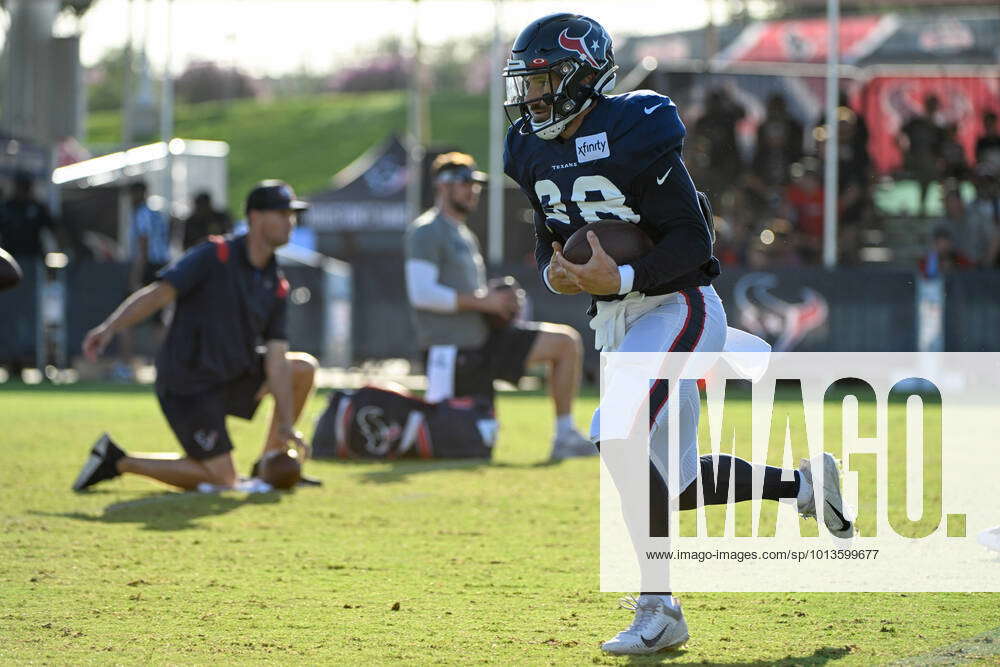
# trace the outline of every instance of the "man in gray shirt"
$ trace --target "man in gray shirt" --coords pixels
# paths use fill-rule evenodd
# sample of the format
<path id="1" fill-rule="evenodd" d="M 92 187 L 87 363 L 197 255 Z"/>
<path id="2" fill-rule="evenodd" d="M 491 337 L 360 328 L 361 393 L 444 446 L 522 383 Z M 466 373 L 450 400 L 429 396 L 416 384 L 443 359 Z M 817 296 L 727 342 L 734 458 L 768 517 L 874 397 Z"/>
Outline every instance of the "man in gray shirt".
<path id="1" fill-rule="evenodd" d="M 470 155 L 454 152 L 440 155 L 431 166 L 436 192 L 435 205 L 409 225 L 405 238 L 407 291 L 414 314 L 419 346 L 426 351 L 428 384 L 426 400 L 436 401 L 458 396 L 478 396 L 493 400 L 493 379 L 516 383 L 530 364 L 547 364 L 556 420 L 551 459 L 596 455 L 597 449 L 573 426 L 572 407 L 581 375 L 582 347 L 578 331 L 566 325 L 517 321 L 495 329 L 488 324 L 485 316 L 492 315 L 511 320 L 518 307 L 512 290 L 487 289 L 485 266 L 477 239 L 465 223 L 469 215 L 476 209 L 485 175 L 477 170 Z"/>

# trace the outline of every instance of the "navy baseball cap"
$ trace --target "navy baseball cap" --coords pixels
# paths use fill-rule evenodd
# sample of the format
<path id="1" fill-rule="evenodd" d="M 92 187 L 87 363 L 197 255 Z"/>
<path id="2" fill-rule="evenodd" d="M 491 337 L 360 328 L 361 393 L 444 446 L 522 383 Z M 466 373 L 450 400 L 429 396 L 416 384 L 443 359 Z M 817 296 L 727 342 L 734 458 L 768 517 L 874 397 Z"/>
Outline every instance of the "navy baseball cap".
<path id="1" fill-rule="evenodd" d="M 295 210 L 299 211 L 309 209 L 309 203 L 296 199 L 295 193 L 291 186 L 281 180 L 271 179 L 257 183 L 247 197 L 245 208 L 247 212 L 251 210 Z"/>

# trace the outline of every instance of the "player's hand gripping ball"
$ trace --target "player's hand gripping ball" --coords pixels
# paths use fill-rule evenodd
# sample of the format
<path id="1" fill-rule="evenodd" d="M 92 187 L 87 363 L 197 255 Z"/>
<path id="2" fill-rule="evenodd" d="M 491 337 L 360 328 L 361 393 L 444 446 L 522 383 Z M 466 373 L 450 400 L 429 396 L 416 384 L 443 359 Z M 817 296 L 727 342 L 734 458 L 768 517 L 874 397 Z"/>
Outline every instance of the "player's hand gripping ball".
<path id="1" fill-rule="evenodd" d="M 627 264 L 643 256 L 653 248 L 653 241 L 636 224 L 615 220 L 601 220 L 586 225 L 575 232 L 567 241 L 562 251 L 563 257 L 568 261 L 575 264 L 585 264 L 590 260 L 592 253 L 591 247 L 587 239 L 587 232 L 594 231 L 601 246 L 608 255 L 619 265 Z"/>
<path id="2" fill-rule="evenodd" d="M 275 451 L 269 452 L 260 460 L 259 477 L 276 489 L 291 489 L 297 484 L 301 476 L 301 467 L 298 452 L 292 448 L 285 451 Z"/>

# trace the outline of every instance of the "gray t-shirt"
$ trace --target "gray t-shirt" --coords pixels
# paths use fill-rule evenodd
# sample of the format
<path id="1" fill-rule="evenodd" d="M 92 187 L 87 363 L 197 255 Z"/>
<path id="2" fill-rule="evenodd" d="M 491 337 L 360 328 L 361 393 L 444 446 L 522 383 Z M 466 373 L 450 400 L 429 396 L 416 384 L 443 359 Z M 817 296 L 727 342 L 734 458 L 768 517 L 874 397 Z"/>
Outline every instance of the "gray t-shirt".
<path id="1" fill-rule="evenodd" d="M 421 260 L 430 262 L 438 266 L 438 283 L 462 293 L 470 293 L 486 286 L 486 272 L 478 241 L 466 225 L 449 220 L 436 209 L 430 209 L 408 226 L 405 236 L 406 260 Z M 481 313 L 471 311 L 461 311 L 453 313 L 439 313 L 426 310 L 413 309 L 419 347 L 425 348 L 435 345 L 454 345 L 460 348 L 475 348 L 484 344 L 488 336 L 488 328 Z"/>

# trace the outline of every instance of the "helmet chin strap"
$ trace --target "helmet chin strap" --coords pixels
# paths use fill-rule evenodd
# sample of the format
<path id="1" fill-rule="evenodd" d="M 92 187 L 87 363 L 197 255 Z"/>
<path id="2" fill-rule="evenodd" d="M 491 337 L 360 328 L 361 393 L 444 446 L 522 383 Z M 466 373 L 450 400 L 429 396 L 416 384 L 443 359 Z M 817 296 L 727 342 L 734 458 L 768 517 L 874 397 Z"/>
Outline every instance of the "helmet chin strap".
<path id="1" fill-rule="evenodd" d="M 542 129 L 533 131 L 535 135 L 544 140 L 550 140 L 559 136 L 568 124 L 577 114 L 573 114 L 573 115 L 563 119 L 551 125 L 547 126 Z M 533 127 L 535 124 L 533 121 L 532 123 Z"/>
<path id="2" fill-rule="evenodd" d="M 535 133 L 538 137 L 544 140 L 552 140 L 559 136 L 565 129 L 570 122 L 571 122 L 592 104 L 592 98 L 588 98 L 580 107 L 577 111 L 569 115 L 555 123 L 540 130 L 536 130 Z"/>
<path id="3" fill-rule="evenodd" d="M 565 129 L 569 123 L 592 105 L 593 99 L 613 89 L 616 83 L 616 74 L 618 67 L 614 66 L 595 83 L 592 94 L 581 104 L 579 109 L 559 121 L 540 129 L 536 129 L 538 125 L 532 119 L 531 123 L 534 134 L 544 140 L 551 140 L 557 138 Z M 554 107 L 550 111 L 550 118 L 555 115 Z"/>

